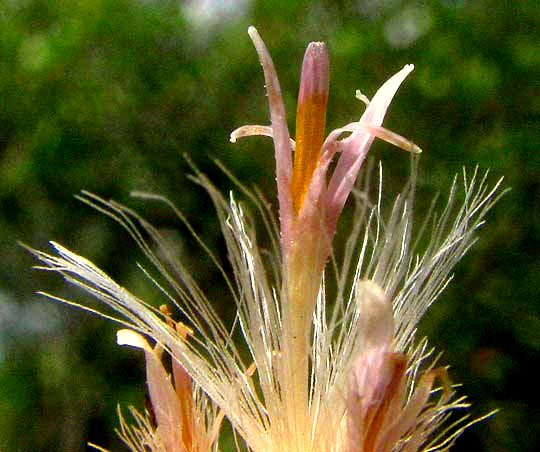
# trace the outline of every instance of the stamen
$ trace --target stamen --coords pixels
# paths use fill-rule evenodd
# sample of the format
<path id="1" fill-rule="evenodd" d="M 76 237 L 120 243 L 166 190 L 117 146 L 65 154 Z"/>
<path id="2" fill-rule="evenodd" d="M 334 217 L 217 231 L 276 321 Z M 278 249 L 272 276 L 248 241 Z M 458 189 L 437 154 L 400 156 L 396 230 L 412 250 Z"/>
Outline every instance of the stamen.
<path id="1" fill-rule="evenodd" d="M 368 97 L 362 93 L 358 88 L 355 93 L 355 97 L 362 102 L 367 106 L 369 106 L 370 101 Z"/>
<path id="2" fill-rule="evenodd" d="M 291 183 L 291 193 L 294 213 L 298 214 L 307 191 L 313 173 L 317 165 L 325 135 L 325 127 L 329 85 L 329 61 L 327 49 L 324 43 L 314 42 L 309 45 L 305 53 L 302 69 L 296 120 L 296 145 Z"/>
<path id="3" fill-rule="evenodd" d="M 171 311 L 169 306 L 165 304 L 159 306 L 159 310 L 166 316 L 166 322 L 169 326 L 177 331 L 181 336 L 185 340 L 187 336 L 191 336 L 194 334 L 193 330 L 182 322 L 173 320 Z"/>

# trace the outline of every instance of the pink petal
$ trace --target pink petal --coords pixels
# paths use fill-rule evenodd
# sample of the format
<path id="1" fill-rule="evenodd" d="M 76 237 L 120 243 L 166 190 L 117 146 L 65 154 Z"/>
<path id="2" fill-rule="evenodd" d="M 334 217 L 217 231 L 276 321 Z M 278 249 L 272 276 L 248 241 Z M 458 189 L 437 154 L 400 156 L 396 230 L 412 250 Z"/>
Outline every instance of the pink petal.
<path id="1" fill-rule="evenodd" d="M 182 423 L 181 428 L 182 443 L 188 451 L 191 450 L 194 441 L 195 427 L 193 395 L 193 385 L 191 377 L 183 366 L 174 358 L 172 358 L 172 366 L 175 390 L 178 398 L 181 418 Z"/>
<path id="2" fill-rule="evenodd" d="M 158 427 L 158 433 L 168 452 L 185 452 L 182 442 L 181 427 L 182 427 L 180 407 L 179 401 L 170 379 L 161 362 L 153 352 L 145 350 L 147 379 L 149 393 Z"/>
<path id="3" fill-rule="evenodd" d="M 362 348 L 362 352 L 353 365 L 353 373 L 355 382 L 364 402 L 369 404 L 380 398 L 380 394 L 387 385 L 387 361 L 394 335 L 394 323 L 391 303 L 379 286 L 370 281 L 362 281 L 358 283 L 357 296 L 360 311 L 359 326 L 359 341 Z"/>
<path id="4" fill-rule="evenodd" d="M 394 320 L 392 306 L 391 302 L 380 286 L 369 280 L 363 280 L 358 283 L 356 291 L 356 298 L 360 312 L 359 327 L 360 340 L 364 350 L 374 349 L 373 350 L 381 349 L 386 350 L 390 348 L 394 337 Z"/>
<path id="5" fill-rule="evenodd" d="M 367 413 L 376 410 L 378 405 L 385 397 L 385 392 L 393 377 L 394 354 L 391 349 L 394 333 L 394 323 L 391 303 L 379 286 L 370 281 L 362 281 L 358 284 L 356 296 L 360 310 L 359 329 L 359 340 L 362 350 L 352 367 L 348 406 L 349 412 L 349 442 L 351 451 L 361 450 L 359 444 L 363 444 L 364 428 L 364 423 Z"/>
<path id="6" fill-rule="evenodd" d="M 121 330 L 117 332 L 117 341 L 119 345 L 128 345 L 143 349 L 145 354 L 148 391 L 156 419 L 158 434 L 165 447 L 168 452 L 186 452 L 182 444 L 181 427 L 181 415 L 179 401 L 170 379 L 160 360 L 150 346 L 142 336 L 134 331 L 130 330 Z"/>
<path id="7" fill-rule="evenodd" d="M 249 27 L 248 32 L 252 40 L 258 54 L 264 73 L 272 126 L 275 150 L 276 172 L 279 206 L 282 238 L 282 244 L 288 247 L 290 228 L 293 217 L 292 203 L 290 189 L 290 183 L 292 172 L 292 160 L 290 142 L 290 137 L 287 125 L 285 109 L 281 93 L 281 89 L 275 68 L 269 53 L 265 45 L 257 31 L 254 27 Z"/>
<path id="8" fill-rule="evenodd" d="M 329 58 L 327 49 L 325 44 L 321 42 L 311 42 L 306 49 L 303 61 L 298 99 L 296 119 L 296 144 L 291 185 L 291 190 L 294 214 L 299 214 L 308 191 L 311 179 L 316 168 L 322 151 L 325 134 L 326 116 L 329 88 Z"/>
<path id="9" fill-rule="evenodd" d="M 330 216 L 337 219 L 339 216 L 356 180 L 356 178 L 374 137 L 371 133 L 364 131 L 358 131 L 342 141 L 342 154 L 337 164 L 329 184 L 327 198 Z M 381 125 L 389 105 L 398 88 L 413 69 L 414 65 L 406 65 L 403 69 L 390 78 L 376 93 L 360 120 L 361 123 L 376 126 Z"/>

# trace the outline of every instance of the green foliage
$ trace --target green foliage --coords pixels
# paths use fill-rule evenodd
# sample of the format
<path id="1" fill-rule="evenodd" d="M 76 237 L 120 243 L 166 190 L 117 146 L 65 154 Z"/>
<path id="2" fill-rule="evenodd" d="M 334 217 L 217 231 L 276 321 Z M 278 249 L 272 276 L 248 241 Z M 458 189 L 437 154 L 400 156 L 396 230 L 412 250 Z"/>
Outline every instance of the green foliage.
<path id="1" fill-rule="evenodd" d="M 363 107 L 353 96 L 358 87 L 370 97 L 383 80 L 409 62 L 417 67 L 398 94 L 385 125 L 418 143 L 425 151 L 421 161 L 419 216 L 434 193 L 446 190 L 454 174 L 464 167 L 491 168 L 494 180 L 503 174 L 512 190 L 494 210 L 477 246 L 458 268 L 455 281 L 422 325 L 435 347 L 446 350 L 443 361 L 452 364 L 451 376 L 463 384 L 478 416 L 498 406 L 502 411 L 493 419 L 466 433 L 453 450 L 538 451 L 540 431 L 539 404 L 532 367 L 540 348 L 539 260 L 540 236 L 539 78 L 540 72 L 539 6 L 535 2 L 455 1 L 425 2 L 340 0 L 238 1 L 235 9 L 197 13 L 197 2 L 117 0 L 67 2 L 59 0 L 4 1 L 0 7 L 0 249 L 1 255 L 0 324 L 0 451 L 82 451 L 87 440 L 115 450 L 124 450 L 114 435 L 116 403 L 144 405 L 144 380 L 140 355 L 115 347 L 113 325 L 33 296 L 34 291 L 45 288 L 55 294 L 74 297 L 61 282 L 29 270 L 32 261 L 16 244 L 17 239 L 41 248 L 52 238 L 92 258 L 110 274 L 148 299 L 158 298 L 133 265 L 139 255 L 130 239 L 113 223 L 72 198 L 81 188 L 140 207 L 140 201 L 126 199 L 132 189 L 163 193 L 184 211 L 198 232 L 225 257 L 214 215 L 204 194 L 185 177 L 190 171 L 182 155 L 186 154 L 225 191 L 232 187 L 211 159 L 220 158 L 241 181 L 273 193 L 272 146 L 268 139 L 250 139 L 233 148 L 228 142 L 229 131 L 242 124 L 268 122 L 261 69 L 246 33 L 248 24 L 256 25 L 274 56 L 289 112 L 293 112 L 303 49 L 310 40 L 327 40 L 332 64 L 329 128 L 357 119 Z M 183 261 L 204 279 L 219 311 L 231 312 L 218 274 L 167 209 L 151 204 L 145 215 L 171 236 Z M 372 155 L 384 161 L 390 191 L 403 184 L 408 159 L 378 142 Z"/>

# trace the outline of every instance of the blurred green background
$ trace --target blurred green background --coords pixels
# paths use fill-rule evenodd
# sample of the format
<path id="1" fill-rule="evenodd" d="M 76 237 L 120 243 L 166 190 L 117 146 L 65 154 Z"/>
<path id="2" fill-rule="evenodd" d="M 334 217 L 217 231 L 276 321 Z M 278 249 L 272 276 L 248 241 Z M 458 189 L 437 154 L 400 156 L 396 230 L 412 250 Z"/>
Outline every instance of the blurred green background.
<path id="1" fill-rule="evenodd" d="M 131 189 L 162 193 L 182 208 L 201 236 L 225 258 L 216 220 L 205 193 L 186 178 L 189 169 L 182 155 L 186 154 L 225 191 L 232 186 L 211 160 L 218 157 L 247 185 L 257 184 L 266 194 L 274 191 L 272 146 L 269 139 L 254 138 L 233 146 L 228 141 L 230 130 L 247 123 L 268 123 L 261 68 L 246 32 L 248 25 L 255 24 L 272 52 L 292 120 L 304 45 L 313 40 L 327 41 L 331 55 L 331 97 L 329 103 L 329 128 L 355 120 L 364 108 L 353 96 L 358 87 L 370 97 L 384 80 L 408 62 L 417 66 L 398 94 L 384 125 L 418 143 L 423 149 L 419 187 L 420 208 L 437 192 L 446 192 L 452 178 L 462 167 L 491 169 L 492 182 L 504 175 L 511 190 L 490 214 L 478 244 L 456 270 L 456 279 L 422 323 L 422 331 L 443 354 L 454 381 L 461 382 L 477 417 L 498 406 L 499 415 L 463 434 L 454 451 L 539 451 L 540 409 L 536 370 L 540 346 L 540 144 L 538 127 L 540 110 L 540 3 L 532 1 L 510 2 L 499 1 L 301 0 L 274 1 L 226 0 L 185 1 L 145 0 L 2 0 L 0 8 L 0 451 L 83 451 L 88 440 L 116 451 L 126 450 L 115 436 L 117 402 L 144 407 L 144 380 L 142 354 L 115 346 L 115 325 L 33 294 L 41 288 L 61 296 L 82 299 L 76 291 L 65 287 L 60 278 L 30 270 L 34 260 L 15 243 L 19 240 L 43 249 L 52 238 L 90 258 L 113 276 L 149 300 L 156 296 L 134 265 L 142 256 L 118 225 L 73 198 L 82 188 L 138 208 L 173 240 L 183 261 L 199 276 L 222 312 L 232 310 L 217 273 L 168 209 L 128 198 Z M 394 190 L 406 180 L 407 157 L 384 143 L 375 143 L 372 156 L 384 160 L 389 190 Z"/>

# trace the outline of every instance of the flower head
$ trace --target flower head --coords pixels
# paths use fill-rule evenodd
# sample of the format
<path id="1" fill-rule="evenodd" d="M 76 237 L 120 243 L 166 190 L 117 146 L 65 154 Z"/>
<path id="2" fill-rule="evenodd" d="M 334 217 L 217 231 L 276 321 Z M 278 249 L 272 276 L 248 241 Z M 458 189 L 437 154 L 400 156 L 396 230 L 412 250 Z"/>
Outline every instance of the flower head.
<path id="1" fill-rule="evenodd" d="M 452 411 L 467 407 L 464 398 L 457 398 L 444 368 L 436 367 L 425 340 L 415 340 L 417 322 L 450 280 L 452 268 L 471 246 L 484 217 L 497 198 L 497 185 L 489 190 L 486 176 L 464 177 L 464 205 L 456 208 L 457 181 L 454 185 L 442 214 L 433 221 L 433 231 L 425 239 L 429 245 L 421 251 L 412 239 L 415 159 L 411 179 L 385 216 L 381 199 L 371 203 L 368 188 L 359 187 L 360 195 L 355 198 L 356 214 L 340 269 L 325 273 L 338 220 L 375 136 L 417 154 L 419 147 L 381 126 L 390 101 L 413 66 L 406 66 L 379 88 L 360 120 L 333 131 L 325 138 L 326 109 L 329 87 L 329 59 L 324 43 L 311 43 L 305 53 L 298 100 L 295 142 L 290 138 L 279 82 L 270 55 L 254 27 L 248 29 L 263 66 L 270 109 L 271 126 L 243 126 L 232 133 L 231 140 L 250 135 L 268 135 L 274 139 L 279 210 L 279 238 L 267 202 L 250 194 L 262 215 L 273 243 L 278 243 L 271 258 L 258 246 L 250 215 L 232 196 L 226 200 L 199 171 L 193 179 L 207 190 L 217 210 L 233 271 L 233 278 L 217 263 L 238 309 L 237 320 L 249 358 L 233 343 L 231 331 L 215 314 L 201 287 L 171 252 L 157 230 L 130 209 L 85 192 L 80 199 L 113 217 L 132 235 L 166 284 L 158 284 L 165 297 L 187 318 L 186 326 L 172 321 L 170 312 L 156 309 L 123 288 L 86 259 L 53 242 L 54 254 L 32 251 L 47 269 L 62 274 L 68 281 L 96 296 L 117 314 L 101 314 L 130 329 L 119 331 L 118 342 L 145 350 L 148 385 L 156 426 L 139 418 L 135 430 L 121 430 L 133 450 L 151 449 L 170 452 L 203 451 L 217 448 L 217 431 L 223 414 L 250 449 L 256 452 L 373 452 L 446 450 L 467 425 L 465 417 L 440 430 Z M 332 300 L 327 300 L 326 279 L 334 274 L 336 289 Z M 173 377 L 169 376 L 161 362 L 164 350 L 172 358 Z M 141 230 L 145 230 L 157 250 L 142 239 Z M 94 312 L 98 312 L 71 301 L 58 300 Z M 167 202 L 157 196 L 138 195 Z"/>

